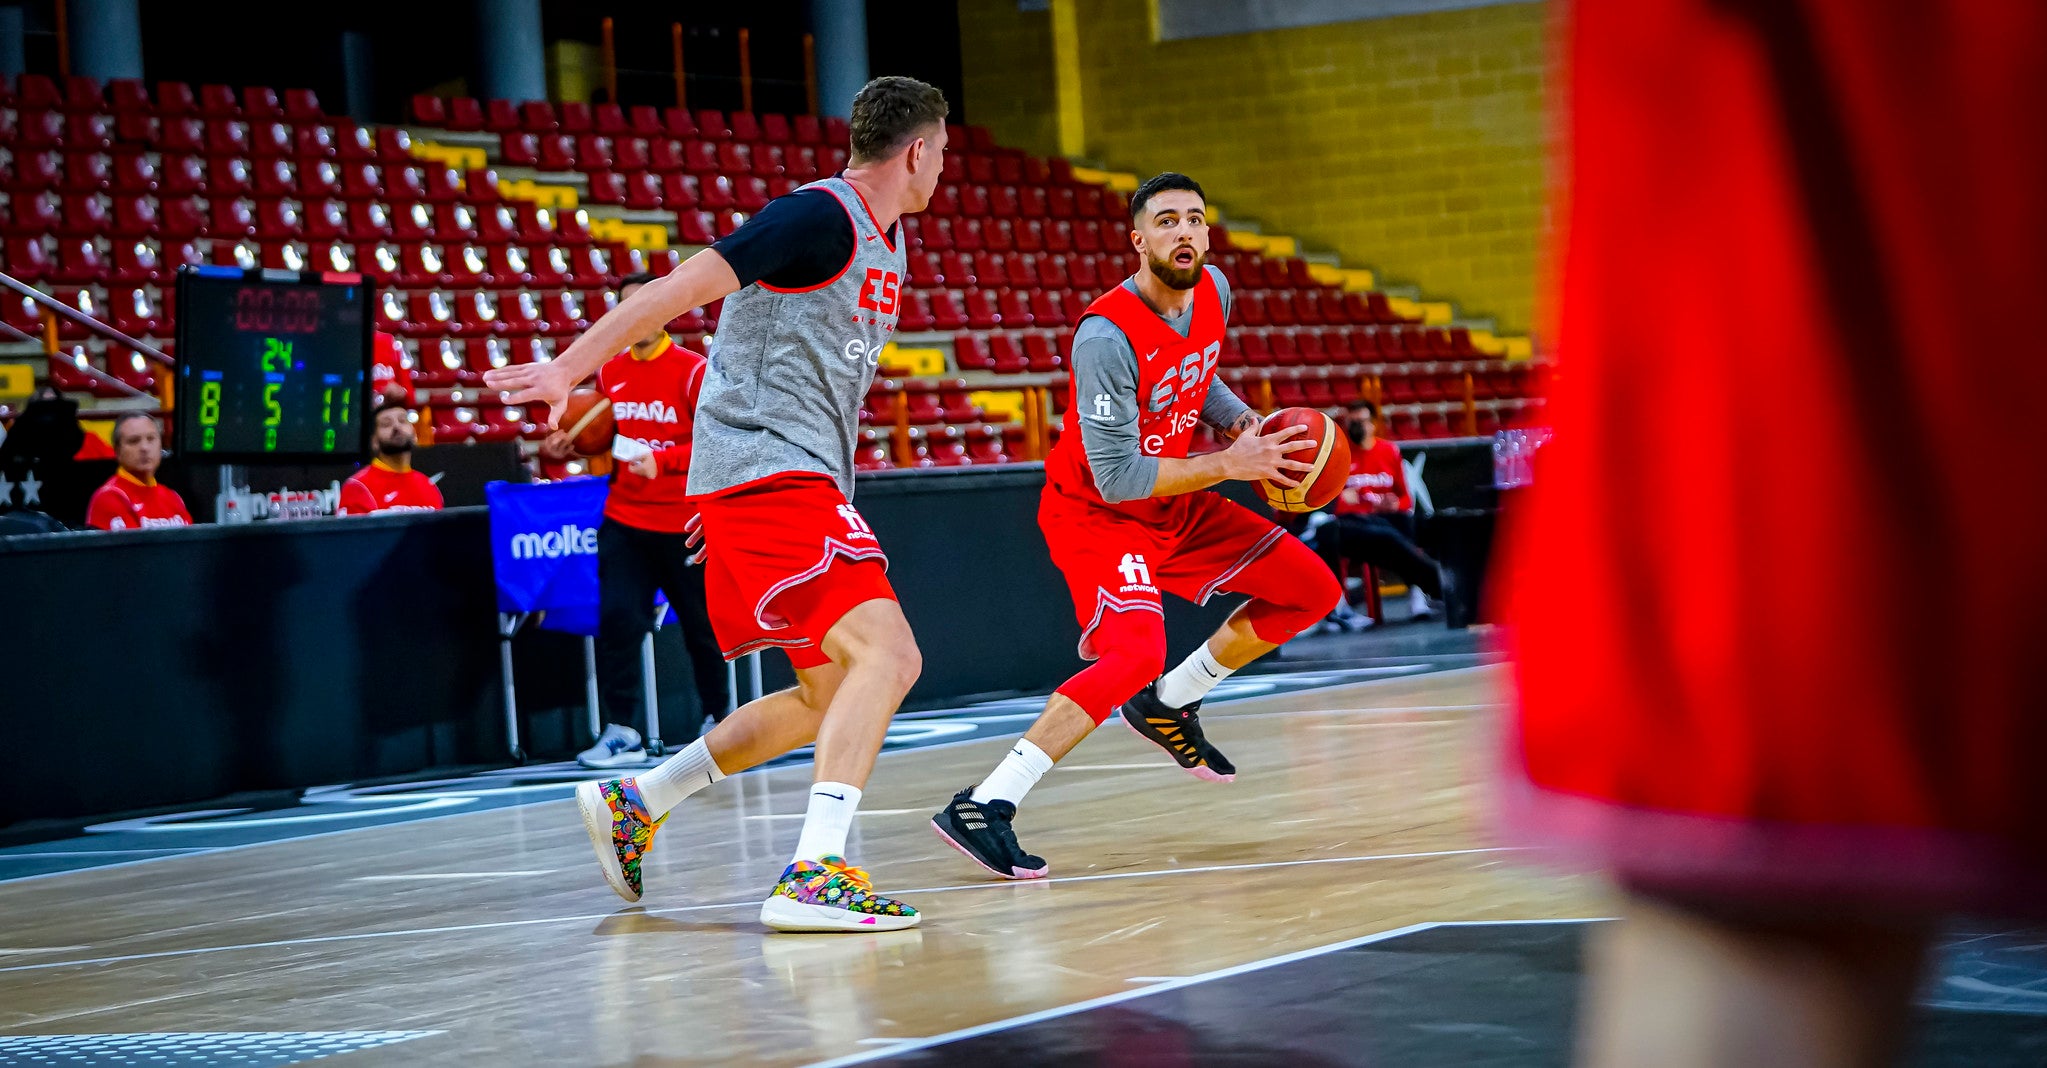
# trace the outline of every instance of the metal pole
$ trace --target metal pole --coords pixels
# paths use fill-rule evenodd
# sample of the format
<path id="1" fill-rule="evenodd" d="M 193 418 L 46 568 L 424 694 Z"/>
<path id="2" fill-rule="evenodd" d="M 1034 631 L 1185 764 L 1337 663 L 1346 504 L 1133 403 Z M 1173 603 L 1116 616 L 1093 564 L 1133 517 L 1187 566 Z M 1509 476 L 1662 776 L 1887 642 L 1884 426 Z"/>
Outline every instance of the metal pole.
<path id="1" fill-rule="evenodd" d="M 802 39 L 808 114 L 815 116 L 819 114 L 817 76 L 815 50 L 815 38 L 813 34 L 805 33 Z"/>
<path id="2" fill-rule="evenodd" d="M 601 54 L 605 84 L 610 104 L 619 105 L 617 79 L 617 67 L 614 32 L 614 20 L 607 15 L 601 21 Z"/>
<path id="3" fill-rule="evenodd" d="M 676 107 L 687 109 L 687 102 L 683 43 L 684 33 L 682 23 L 671 23 L 671 41 L 676 100 Z"/>
<path id="4" fill-rule="evenodd" d="M 739 698 L 738 687 L 737 664 L 733 661 L 726 661 L 725 668 L 727 674 L 728 694 L 728 706 L 726 710 L 727 715 L 735 712 L 741 703 Z"/>
<path id="5" fill-rule="evenodd" d="M 524 618 L 521 614 L 499 613 L 501 675 L 503 688 L 506 735 L 512 762 L 523 764 L 526 758 L 520 745 L 511 642 Z"/>
<path id="6" fill-rule="evenodd" d="M 584 655 L 586 672 L 585 683 L 588 727 L 593 740 L 602 734 L 602 727 L 596 667 L 595 638 L 586 634 L 584 641 Z"/>
<path id="7" fill-rule="evenodd" d="M 750 30 L 744 26 L 738 29 L 738 40 L 742 103 L 741 110 L 750 114 L 753 110 L 753 83 L 750 50 Z"/>
<path id="8" fill-rule="evenodd" d="M 755 700 L 764 696 L 763 689 L 761 659 L 762 653 L 757 651 L 748 655 L 750 688 Z"/>
<path id="9" fill-rule="evenodd" d="M 654 634 L 659 628 L 662 611 L 658 606 L 654 611 L 654 626 L 643 639 L 642 650 L 643 687 L 647 721 L 647 733 L 643 743 L 649 756 L 657 757 L 663 755 L 664 751 L 661 735 L 654 642 Z"/>

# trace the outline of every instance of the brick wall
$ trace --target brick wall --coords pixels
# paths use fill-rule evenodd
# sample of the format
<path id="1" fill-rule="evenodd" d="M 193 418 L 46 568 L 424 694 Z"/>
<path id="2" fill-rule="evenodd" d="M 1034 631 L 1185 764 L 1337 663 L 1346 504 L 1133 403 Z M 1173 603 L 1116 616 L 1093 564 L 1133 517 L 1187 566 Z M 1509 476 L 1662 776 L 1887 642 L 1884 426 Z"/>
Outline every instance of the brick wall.
<path id="1" fill-rule="evenodd" d="M 1511 4 L 1238 36 L 1158 43 L 1151 41 L 1149 0 L 1069 0 L 1077 5 L 1087 154 L 1129 172 L 1181 169 L 1197 177 L 1224 208 L 1342 254 L 1347 265 L 1376 267 L 1384 284 L 1417 283 L 1428 297 L 1455 300 L 1466 315 L 1495 317 L 1507 332 L 1530 329 L 1535 294 L 1534 273 L 1544 213 L 1545 128 L 1543 122 L 1544 4 Z M 1003 141 L 1043 153 L 1056 146 L 1056 101 L 1051 99 L 1050 15 L 1018 13 L 1014 0 L 960 0 L 968 111 L 975 121 L 991 125 Z"/>
<path id="2" fill-rule="evenodd" d="M 1022 13 L 1014 0 L 959 0 L 963 85 L 967 117 L 975 124 L 989 127 L 1002 144 L 1044 156 L 1058 155 L 1057 114 L 1051 20 L 1047 12 Z"/>

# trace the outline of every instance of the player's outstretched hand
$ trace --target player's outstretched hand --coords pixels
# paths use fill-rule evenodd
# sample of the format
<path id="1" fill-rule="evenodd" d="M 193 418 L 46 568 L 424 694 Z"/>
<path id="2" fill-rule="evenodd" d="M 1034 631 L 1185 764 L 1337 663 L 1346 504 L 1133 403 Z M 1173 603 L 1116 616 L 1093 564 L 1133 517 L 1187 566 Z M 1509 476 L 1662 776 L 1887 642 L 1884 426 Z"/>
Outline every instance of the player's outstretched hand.
<path id="1" fill-rule="evenodd" d="M 1292 488 L 1299 484 L 1293 473 L 1313 471 L 1312 463 L 1288 458 L 1289 454 L 1306 446 L 1305 442 L 1288 442 L 1307 431 L 1300 425 L 1288 425 L 1268 435 L 1261 434 L 1256 426 L 1241 433 L 1223 454 L 1229 479 L 1246 481 L 1267 480 L 1278 486 Z"/>
<path id="2" fill-rule="evenodd" d="M 704 534 L 702 528 L 702 515 L 700 511 L 685 522 L 685 548 L 693 551 L 685 561 L 690 564 L 702 564 L 707 548 L 704 544 Z"/>
<path id="3" fill-rule="evenodd" d="M 508 392 L 507 403 L 517 405 L 546 404 L 548 409 L 548 425 L 557 429 L 569 394 L 576 382 L 569 380 L 565 369 L 555 362 L 516 364 L 489 370 L 484 374 L 484 382 L 490 389 Z"/>

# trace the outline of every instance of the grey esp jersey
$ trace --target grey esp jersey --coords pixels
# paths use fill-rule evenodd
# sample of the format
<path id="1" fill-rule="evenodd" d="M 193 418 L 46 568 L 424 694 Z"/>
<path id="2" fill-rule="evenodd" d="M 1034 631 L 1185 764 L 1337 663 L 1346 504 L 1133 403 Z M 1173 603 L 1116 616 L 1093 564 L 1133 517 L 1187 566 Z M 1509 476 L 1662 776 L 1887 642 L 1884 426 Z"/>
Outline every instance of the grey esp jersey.
<path id="1" fill-rule="evenodd" d="M 852 496 L 858 413 L 877 368 L 880 352 L 895 331 L 906 274 L 906 253 L 877 227 L 859 193 L 841 178 L 828 178 L 804 187 L 826 190 L 838 199 L 854 223 L 855 251 L 837 278 L 807 290 L 780 290 L 758 281 L 725 298 L 696 414 L 688 491 L 693 496 L 707 495 L 778 474 L 808 472 L 830 476 L 849 500 Z"/>

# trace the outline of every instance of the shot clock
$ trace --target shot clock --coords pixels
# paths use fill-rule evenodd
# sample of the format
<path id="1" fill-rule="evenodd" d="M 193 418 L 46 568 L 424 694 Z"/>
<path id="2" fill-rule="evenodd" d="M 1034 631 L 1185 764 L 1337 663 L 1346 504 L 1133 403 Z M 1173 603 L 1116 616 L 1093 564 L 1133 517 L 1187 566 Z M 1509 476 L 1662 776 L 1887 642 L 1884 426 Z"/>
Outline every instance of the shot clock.
<path id="1" fill-rule="evenodd" d="M 372 325 L 370 288 L 359 275 L 199 267 L 180 269 L 177 282 L 177 446 L 183 456 L 237 463 L 270 461 L 300 463 L 359 458 L 368 448 L 367 410 Z"/>

